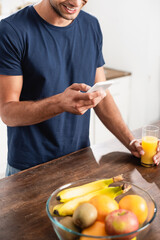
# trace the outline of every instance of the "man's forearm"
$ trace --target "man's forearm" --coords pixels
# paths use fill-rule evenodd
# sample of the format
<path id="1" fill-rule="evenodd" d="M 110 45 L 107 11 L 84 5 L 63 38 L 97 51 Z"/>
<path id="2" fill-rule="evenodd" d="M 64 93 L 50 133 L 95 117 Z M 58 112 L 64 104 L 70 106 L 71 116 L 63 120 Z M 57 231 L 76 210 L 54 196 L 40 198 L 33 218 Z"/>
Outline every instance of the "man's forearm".
<path id="1" fill-rule="evenodd" d="M 63 112 L 63 111 L 60 106 L 59 101 L 60 103 L 60 94 L 41 100 L 37 101 L 15 101 L 7 102 L 7 103 L 3 105 L 3 108 L 1 114 L 2 121 L 7 125 L 12 127 L 17 126 L 23 126 L 36 124 L 49 119 Z"/>
<path id="2" fill-rule="evenodd" d="M 97 115 L 99 118 L 103 123 L 119 140 L 129 149 L 129 145 L 130 141 L 134 138 L 132 134 L 125 123 L 121 115 L 119 110 L 116 105 L 113 98 L 109 92 L 108 92 L 107 96 L 95 107 L 95 111 Z"/>
<path id="3" fill-rule="evenodd" d="M 51 118 L 63 112 L 68 112 L 74 114 L 82 115 L 89 109 L 96 106 L 104 97 L 105 95 L 99 92 L 87 93 L 82 93 L 88 91 L 90 87 L 88 85 L 75 83 L 70 86 L 71 87 L 66 88 L 64 92 L 42 100 L 36 101 L 19 101 L 17 96 L 15 100 L 7 100 L 6 101 L 7 97 L 0 101 L 0 113 L 2 120 L 6 125 L 14 127 L 15 126 L 23 126 L 36 124 L 42 122 Z"/>

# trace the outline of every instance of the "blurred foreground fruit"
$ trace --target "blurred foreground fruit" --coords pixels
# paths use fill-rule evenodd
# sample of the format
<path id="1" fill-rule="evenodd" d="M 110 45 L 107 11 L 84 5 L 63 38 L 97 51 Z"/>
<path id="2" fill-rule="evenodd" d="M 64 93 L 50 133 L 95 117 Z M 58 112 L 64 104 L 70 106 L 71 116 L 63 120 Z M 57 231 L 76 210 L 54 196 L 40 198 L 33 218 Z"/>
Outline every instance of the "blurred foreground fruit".
<path id="1" fill-rule="evenodd" d="M 104 195 L 98 195 L 94 197 L 90 200 L 90 203 L 96 207 L 98 215 L 97 218 L 98 221 L 104 221 L 107 215 L 111 212 L 115 210 L 119 209 L 119 206 L 115 199 L 108 197 L 110 196 Z"/>
<path id="2" fill-rule="evenodd" d="M 105 187 L 107 187 L 112 183 L 120 181 L 124 180 L 122 174 L 115 177 L 104 179 L 102 179 L 85 184 L 75 187 L 65 189 L 61 191 L 57 194 L 56 199 L 60 201 L 61 202 L 65 202 L 77 197 L 79 197 L 87 194 L 91 192 L 97 191 Z"/>
<path id="3" fill-rule="evenodd" d="M 75 225 L 73 222 L 73 221 L 72 217 L 68 216 L 64 218 L 59 221 L 63 226 L 75 232 L 80 232 L 80 228 L 79 228 L 76 226 Z M 66 240 L 73 240 L 77 239 L 77 235 L 71 233 L 66 230 L 60 229 L 60 233 L 62 237 Z"/>
<path id="4" fill-rule="evenodd" d="M 80 205 L 76 208 L 76 209 L 73 214 L 73 220 L 74 224 L 81 228 L 81 229 L 86 228 L 93 224 L 96 221 L 97 217 L 97 211 L 96 209 L 92 204 L 88 203 L 84 203 Z"/>
<path id="5" fill-rule="evenodd" d="M 129 233 L 138 230 L 139 226 L 139 223 L 136 215 L 130 211 L 123 209 L 118 209 L 108 214 L 108 215 L 105 220 L 105 225 L 107 234 L 111 236 L 114 235 L 128 234 Z M 135 238 L 135 234 L 133 234 L 125 237 L 119 238 L 119 239 L 120 240 L 129 240 L 133 239 L 134 236 Z M 119 240 L 118 239 L 118 238 L 115 239 Z"/>
<path id="6" fill-rule="evenodd" d="M 92 192 L 81 197 L 78 197 L 71 200 L 67 202 L 54 206 L 53 210 L 53 214 L 61 216 L 72 215 L 77 207 L 81 204 L 85 202 L 89 202 L 91 198 L 92 198 L 95 196 L 104 195 L 108 196 L 113 199 L 117 196 L 122 194 L 129 190 L 131 187 L 132 186 L 128 185 L 122 184 L 124 185 L 114 187 L 110 187 L 104 188 L 100 190 L 93 192 Z"/>
<path id="7" fill-rule="evenodd" d="M 119 208 L 122 209 L 130 210 L 132 212 L 137 216 L 139 223 L 139 224 L 143 224 L 147 218 L 148 214 L 148 209 L 146 201 L 140 196 L 138 195 L 127 195 L 125 196 L 120 200 L 119 204 Z"/>
<path id="8" fill-rule="evenodd" d="M 83 234 L 95 236 L 107 236 L 105 229 L 105 224 L 104 222 L 96 221 L 94 224 L 89 227 L 84 229 L 81 233 Z M 81 236 L 79 240 L 103 240 L 100 238 L 90 238 L 82 236 Z"/>

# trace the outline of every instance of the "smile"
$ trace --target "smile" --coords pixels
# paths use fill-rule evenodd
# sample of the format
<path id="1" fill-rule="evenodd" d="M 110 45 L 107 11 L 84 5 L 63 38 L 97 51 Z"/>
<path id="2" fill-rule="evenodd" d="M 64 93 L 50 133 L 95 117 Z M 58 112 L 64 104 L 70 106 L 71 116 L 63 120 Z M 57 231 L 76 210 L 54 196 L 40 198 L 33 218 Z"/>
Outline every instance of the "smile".
<path id="1" fill-rule="evenodd" d="M 78 10 L 77 6 L 75 9 L 75 7 L 73 8 L 63 5 L 67 13 L 71 13 L 72 14 L 74 13 Z"/>

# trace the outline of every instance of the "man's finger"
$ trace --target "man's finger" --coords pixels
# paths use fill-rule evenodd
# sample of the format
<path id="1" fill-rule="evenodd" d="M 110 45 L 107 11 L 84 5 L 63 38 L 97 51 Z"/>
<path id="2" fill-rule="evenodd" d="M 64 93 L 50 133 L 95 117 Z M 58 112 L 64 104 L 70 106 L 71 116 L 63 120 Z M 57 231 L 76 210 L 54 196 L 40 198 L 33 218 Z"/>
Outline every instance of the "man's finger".
<path id="1" fill-rule="evenodd" d="M 160 152 L 158 152 L 153 158 L 155 164 L 158 165 L 160 162 Z"/>
<path id="2" fill-rule="evenodd" d="M 106 96 L 105 92 L 101 92 L 97 91 L 96 92 L 88 93 L 79 93 L 79 95 L 77 95 L 77 99 L 82 100 L 86 100 L 84 101 L 91 100 L 92 100 L 100 97 L 101 99 L 105 97 Z"/>
<path id="3" fill-rule="evenodd" d="M 141 144 L 138 140 L 134 142 L 134 145 L 140 154 L 140 155 L 144 155 L 145 153 L 141 145 Z"/>
<path id="4" fill-rule="evenodd" d="M 157 150 L 159 153 L 160 149 L 160 140 L 158 140 Z"/>
<path id="5" fill-rule="evenodd" d="M 84 91 L 84 92 L 88 91 L 91 87 L 88 85 L 83 83 L 79 84 L 80 83 L 75 83 L 71 85 L 70 88 L 74 90 L 80 91 Z"/>
<path id="6" fill-rule="evenodd" d="M 86 99 L 88 100 L 80 100 L 79 103 L 80 106 L 86 108 L 86 109 L 93 108 L 102 100 L 102 97 L 101 96 L 90 100 Z"/>

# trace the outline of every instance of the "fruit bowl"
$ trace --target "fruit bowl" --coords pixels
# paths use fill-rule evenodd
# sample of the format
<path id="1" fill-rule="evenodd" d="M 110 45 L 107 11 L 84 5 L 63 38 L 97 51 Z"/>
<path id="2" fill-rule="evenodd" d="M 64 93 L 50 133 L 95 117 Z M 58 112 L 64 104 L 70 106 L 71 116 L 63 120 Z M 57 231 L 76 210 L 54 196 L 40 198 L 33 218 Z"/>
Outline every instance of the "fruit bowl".
<path id="1" fill-rule="evenodd" d="M 146 220 L 141 224 L 140 224 L 138 229 L 136 231 L 124 234 L 119 235 L 109 236 L 106 233 L 106 236 L 95 235 L 91 235 L 85 234 L 80 231 L 78 232 L 65 226 L 61 223 L 63 218 L 65 217 L 61 216 L 58 216 L 53 213 L 53 209 L 59 202 L 57 196 L 58 193 L 65 189 L 71 188 L 83 185 L 92 182 L 99 180 L 100 179 L 83 179 L 78 181 L 69 183 L 62 186 L 55 190 L 48 199 L 46 205 L 46 211 L 49 218 L 52 224 L 54 230 L 60 240 L 84 240 L 109 239 L 126 240 L 130 239 L 137 240 L 144 239 L 145 236 L 149 230 L 152 222 L 153 222 L 156 216 L 157 209 L 156 204 L 152 197 L 151 197 L 149 193 L 135 185 L 129 182 L 124 181 L 113 183 L 108 187 L 115 187 L 124 184 L 132 187 L 128 191 L 114 198 L 118 203 L 124 196 L 131 195 L 138 195 L 142 197 L 146 202 L 148 208 L 148 212 Z"/>

